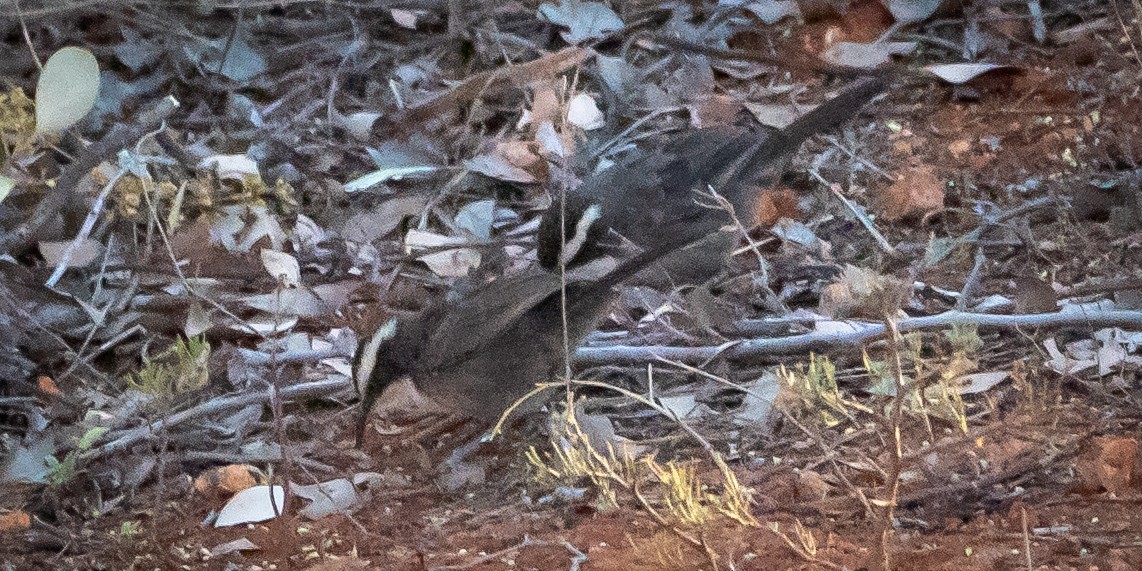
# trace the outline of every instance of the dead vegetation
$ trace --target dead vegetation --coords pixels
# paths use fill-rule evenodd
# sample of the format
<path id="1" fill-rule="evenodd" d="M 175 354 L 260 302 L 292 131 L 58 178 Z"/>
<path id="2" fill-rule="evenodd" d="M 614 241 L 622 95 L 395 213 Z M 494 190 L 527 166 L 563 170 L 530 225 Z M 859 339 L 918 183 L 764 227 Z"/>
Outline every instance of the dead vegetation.
<path id="1" fill-rule="evenodd" d="M 14 568 L 706 569 L 1130 569 L 1142 567 L 1137 466 L 1142 332 L 1142 186 L 1138 168 L 1140 6 L 1122 1 L 1046 2 L 752 2 L 740 7 L 711 2 L 63 2 L 20 0 L 5 19 L 0 78 L 0 560 Z M 471 422 L 417 412 L 417 403 L 389 395 L 361 450 L 352 445 L 356 402 L 350 363 L 359 338 L 445 298 L 535 266 L 538 219 L 555 195 L 634 153 L 660 151 L 696 129 L 783 125 L 874 68 L 891 75 L 894 87 L 840 127 L 807 142 L 774 187 L 753 189 L 755 216 L 731 218 L 740 246 L 722 272 L 699 288 L 628 288 L 573 358 L 574 380 L 552 378 L 542 389 L 567 393 L 542 420 L 513 421 L 467 465 L 451 464 L 450 452 L 481 433 Z M 702 202 L 726 211 L 717 187 Z"/>

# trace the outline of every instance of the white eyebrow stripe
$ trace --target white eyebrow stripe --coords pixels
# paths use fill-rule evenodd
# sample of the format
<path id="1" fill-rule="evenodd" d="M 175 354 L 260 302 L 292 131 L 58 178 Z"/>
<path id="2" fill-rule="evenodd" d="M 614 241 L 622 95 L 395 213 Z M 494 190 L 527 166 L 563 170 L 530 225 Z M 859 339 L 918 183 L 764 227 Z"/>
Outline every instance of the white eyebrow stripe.
<path id="1" fill-rule="evenodd" d="M 376 330 L 366 343 L 359 346 L 354 375 L 354 386 L 359 395 L 363 395 L 366 386 L 377 363 L 380 346 L 383 342 L 393 337 L 395 333 L 397 320 L 395 318 L 390 320 Z"/>
<path id="2" fill-rule="evenodd" d="M 587 239 L 587 234 L 594 223 L 601 218 L 601 207 L 597 202 L 589 206 L 579 218 L 576 222 L 574 235 L 563 244 L 563 249 L 561 257 L 561 262 L 564 266 L 577 255 L 584 245 Z"/>

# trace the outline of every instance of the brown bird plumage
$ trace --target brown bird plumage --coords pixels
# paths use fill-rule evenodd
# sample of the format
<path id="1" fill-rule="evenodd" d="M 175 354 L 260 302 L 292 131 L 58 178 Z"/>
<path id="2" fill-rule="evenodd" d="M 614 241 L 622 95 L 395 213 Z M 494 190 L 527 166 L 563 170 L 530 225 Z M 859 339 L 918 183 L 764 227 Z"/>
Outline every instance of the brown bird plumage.
<path id="1" fill-rule="evenodd" d="M 557 207 L 544 214 L 539 230 L 538 247 L 541 269 L 493 281 L 456 302 L 431 308 L 359 348 L 355 375 L 362 392 L 361 414 L 358 424 L 358 444 L 363 436 L 367 415 L 383 390 L 401 376 L 410 376 L 419 391 L 445 407 L 490 422 L 540 382 L 552 380 L 562 372 L 564 360 L 563 312 L 566 308 L 567 339 L 572 349 L 599 324 L 616 295 L 614 287 L 638 276 L 639 281 L 654 281 L 651 273 L 665 270 L 672 283 L 699 283 L 718 271 L 737 239 L 733 233 L 720 231 L 728 221 L 725 213 L 696 204 L 694 192 L 712 187 L 730 201 L 741 219 L 752 217 L 753 199 L 746 190 L 781 177 L 790 158 L 809 135 L 839 124 L 886 87 L 885 78 L 865 78 L 785 128 L 746 132 L 716 129 L 696 131 L 652 152 L 642 153 L 588 179 L 566 198 L 566 224 Z M 560 253 L 567 242 L 566 267 L 596 272 L 586 277 L 568 276 L 565 299 L 561 296 Z M 598 272 L 593 262 L 611 260 L 610 271 Z"/>
<path id="2" fill-rule="evenodd" d="M 727 215 L 697 203 L 695 194 L 712 188 L 732 204 L 737 217 L 748 224 L 754 217 L 757 200 L 752 190 L 778 182 L 792 157 L 809 136 L 833 128 L 855 114 L 867 102 L 887 88 L 888 78 L 882 75 L 859 79 L 833 98 L 800 117 L 784 129 L 768 127 L 746 131 L 729 128 L 700 129 L 681 136 L 660 147 L 634 153 L 616 165 L 585 180 L 578 188 L 566 194 L 563 211 L 558 202 L 543 215 L 538 234 L 538 254 L 541 267 L 554 271 L 559 267 L 564 242 L 570 245 L 563 256 L 569 269 L 606 255 L 622 258 L 625 252 L 645 250 L 682 229 L 692 232 L 696 223 L 707 237 L 660 259 L 636 281 L 657 286 L 701 283 L 720 270 L 739 237 L 733 232 L 720 231 L 731 222 Z M 575 240 L 576 223 L 591 205 L 597 208 L 598 216 L 583 240 Z"/>

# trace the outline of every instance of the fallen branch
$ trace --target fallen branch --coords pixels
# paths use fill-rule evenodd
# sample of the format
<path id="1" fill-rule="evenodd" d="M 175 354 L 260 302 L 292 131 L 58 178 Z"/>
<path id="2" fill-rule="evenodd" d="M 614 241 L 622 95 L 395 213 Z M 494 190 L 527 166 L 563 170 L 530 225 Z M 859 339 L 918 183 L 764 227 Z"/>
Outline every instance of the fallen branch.
<path id="1" fill-rule="evenodd" d="M 743 340 L 717 346 L 692 347 L 634 346 L 582 347 L 575 352 L 575 363 L 580 366 L 641 362 L 664 359 L 689 363 L 705 362 L 720 355 L 730 360 L 743 361 L 755 360 L 768 356 L 806 351 L 855 347 L 886 335 L 883 323 L 853 322 L 854 332 L 811 333 L 780 338 Z M 904 333 L 927 329 L 943 329 L 958 323 L 1003 329 L 1070 326 L 1142 328 L 1142 311 L 1109 310 L 1088 312 L 1071 311 L 1023 315 L 994 315 L 950 311 L 937 315 L 899 320 L 899 332 Z M 92 449 L 82 456 L 82 460 L 91 460 L 124 450 L 161 431 L 192 420 L 239 409 L 249 405 L 270 402 L 270 390 L 261 390 L 243 394 L 222 396 L 145 426 L 109 433 L 107 443 Z M 281 398 L 288 400 L 328 397 L 351 388 L 351 383 L 343 377 L 284 387 L 280 393 Z M 298 355 L 292 362 L 314 361 L 331 357 L 329 352 L 322 351 Z"/>
<path id="2" fill-rule="evenodd" d="M 803 352 L 854 348 L 885 336 L 885 326 L 879 323 L 848 321 L 855 330 L 847 332 L 817 332 L 778 338 L 741 340 L 727 345 L 694 347 L 612 345 L 603 347 L 584 347 L 577 350 L 575 362 L 581 366 L 597 366 L 609 364 L 644 362 L 659 358 L 690 363 L 700 363 L 718 357 L 736 361 L 749 361 L 775 355 Z M 957 325 L 975 325 L 979 327 L 1005 329 L 1072 326 L 1142 328 L 1142 311 L 1113 310 L 1101 311 L 1088 311 L 1068 310 L 1063 312 L 1020 315 L 998 315 L 951 311 L 931 316 L 904 319 L 898 322 L 901 333 L 930 329 L 941 329 Z"/>
<path id="3" fill-rule="evenodd" d="M 162 431 L 196 419 L 240 409 L 248 405 L 268 403 L 272 392 L 268 389 L 234 395 L 221 396 L 186 410 L 173 414 L 166 418 L 140 427 L 112 432 L 106 436 L 111 440 L 81 455 L 81 460 L 88 461 L 122 451 Z M 317 398 L 330 396 L 350 388 L 351 384 L 345 376 L 327 380 L 299 384 L 283 388 L 277 394 L 282 400 Z"/>

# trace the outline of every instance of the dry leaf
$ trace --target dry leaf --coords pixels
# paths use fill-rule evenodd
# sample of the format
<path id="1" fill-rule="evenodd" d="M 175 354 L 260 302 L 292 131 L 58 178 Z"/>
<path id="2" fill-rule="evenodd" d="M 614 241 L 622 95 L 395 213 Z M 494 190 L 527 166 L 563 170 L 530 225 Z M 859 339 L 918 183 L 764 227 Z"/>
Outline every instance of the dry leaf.
<path id="1" fill-rule="evenodd" d="M 547 162 L 538 154 L 538 143 L 526 141 L 511 140 L 498 142 L 492 152 L 481 154 L 466 161 L 466 166 L 470 170 L 498 180 L 531 184 L 547 178 Z"/>
<path id="2" fill-rule="evenodd" d="M 233 494 L 258 484 L 254 476 L 259 471 L 251 465 L 230 464 L 209 470 L 199 475 L 194 481 L 194 489 L 201 494 L 208 497 L 215 497 Z"/>
<path id="3" fill-rule="evenodd" d="M 15 533 L 25 531 L 30 528 L 31 521 L 30 516 L 27 512 L 20 510 L 0 514 L 0 533 Z"/>
<path id="4" fill-rule="evenodd" d="M 598 107 L 594 99 L 587 94 L 581 93 L 574 96 L 568 105 L 567 118 L 568 122 L 584 130 L 593 130 L 601 128 L 605 125 L 605 116 Z"/>
<path id="5" fill-rule="evenodd" d="M 101 255 L 103 248 L 98 241 L 87 239 L 78 243 L 76 248 L 72 250 L 66 262 L 69 268 L 86 266 L 95 260 Z M 56 266 L 61 262 L 69 247 L 74 243 L 71 239 L 67 241 L 43 241 L 38 244 L 40 252 L 49 266 Z"/>
<path id="6" fill-rule="evenodd" d="M 763 189 L 758 195 L 755 219 L 755 224 L 764 227 L 769 227 L 776 224 L 778 220 L 785 218 L 795 220 L 799 218 L 799 205 L 797 193 L 787 187 Z"/>
<path id="7" fill-rule="evenodd" d="M 263 248 L 260 252 L 262 262 L 264 267 L 271 277 L 280 282 L 282 286 L 289 288 L 300 286 L 300 267 L 298 261 L 290 254 L 278 251 Z"/>
<path id="8" fill-rule="evenodd" d="M 47 395 L 56 396 L 60 396 L 62 393 L 51 377 L 40 375 L 42 376 L 37 377 L 37 387 L 40 392 Z"/>
<path id="9" fill-rule="evenodd" d="M 215 522 L 215 527 L 224 527 L 249 523 L 254 523 L 273 519 L 281 515 L 281 510 L 284 505 L 284 488 L 280 486 L 271 486 L 261 485 L 245 489 L 235 494 L 219 512 L 218 517 Z M 271 492 L 273 497 L 271 502 Z"/>
<path id="10" fill-rule="evenodd" d="M 880 217 L 887 221 L 897 221 L 908 217 L 926 215 L 942 209 L 946 189 L 942 181 L 935 173 L 933 167 L 926 165 L 919 165 L 904 171 L 893 184 L 879 193 L 877 204 L 877 210 Z"/>
<path id="11" fill-rule="evenodd" d="M 1128 491 L 1134 479 L 1134 474 L 1137 470 L 1139 449 L 1137 440 L 1133 438 L 1111 437 L 1095 437 L 1076 463 L 1076 470 L 1078 474 L 1081 488 L 1092 493 L 1099 493 L 1103 491 L 1114 494 L 1121 494 Z"/>

